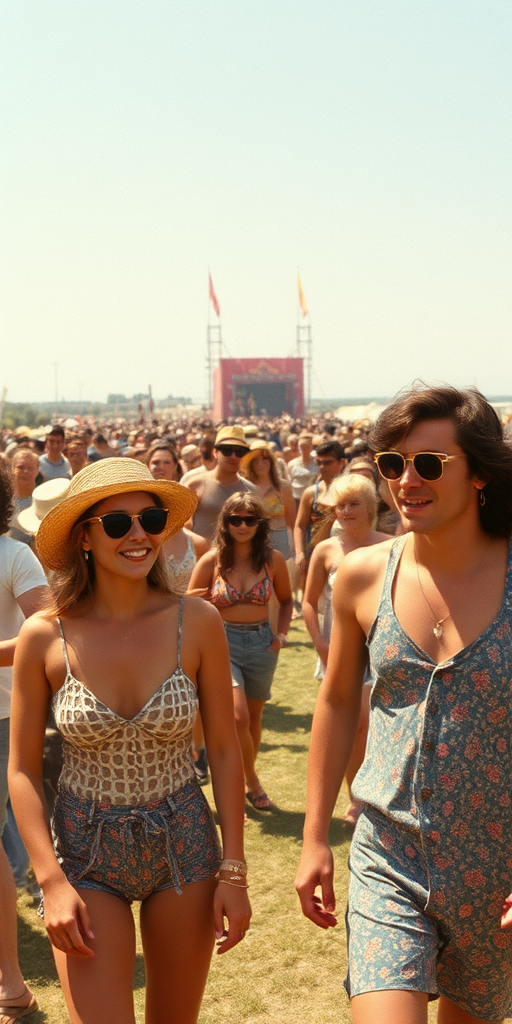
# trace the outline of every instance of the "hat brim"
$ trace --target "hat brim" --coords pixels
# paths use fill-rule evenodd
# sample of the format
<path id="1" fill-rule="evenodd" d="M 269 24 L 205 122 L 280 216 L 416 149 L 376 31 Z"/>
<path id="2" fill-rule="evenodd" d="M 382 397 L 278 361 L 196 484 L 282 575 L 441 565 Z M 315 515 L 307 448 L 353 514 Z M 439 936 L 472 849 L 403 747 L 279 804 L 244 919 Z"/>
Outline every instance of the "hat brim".
<path id="1" fill-rule="evenodd" d="M 17 519 L 18 523 L 23 530 L 33 535 L 37 534 L 42 521 L 35 513 L 33 506 L 30 506 L 23 510 L 18 514 Z"/>
<path id="2" fill-rule="evenodd" d="M 270 448 L 267 443 L 262 443 L 261 446 L 255 447 L 251 447 L 247 454 L 242 457 L 241 464 L 242 469 L 248 466 L 252 461 L 256 457 L 263 451 L 268 453 L 271 457 L 275 458 L 274 452 Z"/>
<path id="3" fill-rule="evenodd" d="M 169 513 L 166 527 L 161 535 L 162 543 L 180 530 L 191 517 L 197 506 L 197 498 L 189 489 L 171 481 L 144 479 L 116 482 L 91 488 L 86 491 L 66 498 L 46 514 L 40 524 L 37 534 L 36 547 L 39 558 L 46 569 L 54 571 L 65 571 L 72 556 L 72 548 L 70 544 L 70 533 L 72 528 L 83 513 L 96 504 L 113 495 L 137 492 L 144 492 L 158 496 Z"/>

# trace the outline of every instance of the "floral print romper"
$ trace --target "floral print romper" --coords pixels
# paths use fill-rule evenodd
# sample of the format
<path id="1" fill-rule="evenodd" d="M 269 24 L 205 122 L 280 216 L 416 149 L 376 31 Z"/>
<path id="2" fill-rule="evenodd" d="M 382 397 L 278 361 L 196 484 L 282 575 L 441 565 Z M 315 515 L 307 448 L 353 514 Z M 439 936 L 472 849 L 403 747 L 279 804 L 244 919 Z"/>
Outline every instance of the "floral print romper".
<path id="1" fill-rule="evenodd" d="M 353 796 L 366 804 L 354 832 L 349 864 L 351 873 L 347 919 L 349 966 L 345 987 L 350 996 L 383 989 L 404 989 L 428 993 L 432 999 L 442 993 L 471 1014 L 488 1021 L 499 1021 L 512 1012 L 512 933 L 500 930 L 501 907 L 512 889 L 511 725 L 512 721 L 512 545 L 509 552 L 505 591 L 498 617 L 476 641 L 439 666 L 411 641 L 399 624 L 392 606 L 392 584 L 406 538 L 401 536 L 392 546 L 380 606 L 368 638 L 372 671 L 376 679 L 372 692 L 369 736 L 366 757 L 353 785 Z"/>

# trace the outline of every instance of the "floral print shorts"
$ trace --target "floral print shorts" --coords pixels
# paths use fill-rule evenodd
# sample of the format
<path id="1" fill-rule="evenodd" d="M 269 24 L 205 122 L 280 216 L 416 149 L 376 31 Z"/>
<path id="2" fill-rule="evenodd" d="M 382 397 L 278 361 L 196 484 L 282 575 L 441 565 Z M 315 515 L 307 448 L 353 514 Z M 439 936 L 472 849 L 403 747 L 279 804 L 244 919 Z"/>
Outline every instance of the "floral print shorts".
<path id="1" fill-rule="evenodd" d="M 472 1015 L 490 1022 L 500 1021 L 512 1012 L 512 934 L 501 930 L 499 924 L 502 905 L 512 885 L 483 899 L 476 897 L 477 889 L 466 886 L 464 877 L 446 887 L 449 897 L 438 904 L 430 892 L 428 868 L 420 832 L 392 821 L 373 809 L 365 807 L 356 827 L 351 847 L 349 864 L 351 873 L 347 914 L 348 972 L 345 987 L 350 997 L 373 991 L 399 989 L 428 993 L 431 999 L 442 993 Z"/>
<path id="2" fill-rule="evenodd" d="M 57 798 L 53 820 L 56 853 L 67 879 L 77 888 L 101 890 L 113 894 L 128 903 L 145 899 L 154 893 L 172 887 L 180 894 L 182 885 L 204 880 L 217 872 L 221 857 L 218 836 L 208 804 L 197 783 L 194 779 L 171 794 L 164 800 L 141 806 L 104 805 L 83 800 L 61 791 Z"/>

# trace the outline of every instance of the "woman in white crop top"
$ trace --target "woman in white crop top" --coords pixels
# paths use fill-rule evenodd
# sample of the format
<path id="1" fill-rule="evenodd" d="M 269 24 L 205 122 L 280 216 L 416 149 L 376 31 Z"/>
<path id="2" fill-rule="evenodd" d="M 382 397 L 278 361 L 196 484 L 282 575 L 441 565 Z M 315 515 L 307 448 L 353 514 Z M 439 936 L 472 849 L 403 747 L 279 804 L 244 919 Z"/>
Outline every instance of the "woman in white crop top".
<path id="1" fill-rule="evenodd" d="M 130 902 L 139 901 L 146 974 L 146 1024 L 197 1021 L 215 937 L 223 953 L 244 937 L 250 918 L 243 847 L 244 794 L 243 773 L 235 726 L 227 644 L 218 613 L 201 599 L 172 594 L 161 547 L 191 516 L 197 501 L 190 491 L 166 480 L 153 480 L 148 468 L 133 459 L 116 457 L 92 464 L 74 476 L 67 498 L 41 522 L 37 550 L 45 567 L 53 571 L 53 606 L 30 620 L 23 630 L 16 657 L 11 741 L 10 788 L 18 822 L 44 896 L 44 916 L 72 1024 L 135 1024 L 132 987 L 136 940 Z M 47 823 L 41 777 L 44 730 L 50 702 L 63 738 L 64 762 L 54 816 L 52 842 Z M 216 804 L 221 824 L 222 854 L 209 807 L 195 779 L 191 754 L 192 726 L 199 707 L 204 724 Z"/>

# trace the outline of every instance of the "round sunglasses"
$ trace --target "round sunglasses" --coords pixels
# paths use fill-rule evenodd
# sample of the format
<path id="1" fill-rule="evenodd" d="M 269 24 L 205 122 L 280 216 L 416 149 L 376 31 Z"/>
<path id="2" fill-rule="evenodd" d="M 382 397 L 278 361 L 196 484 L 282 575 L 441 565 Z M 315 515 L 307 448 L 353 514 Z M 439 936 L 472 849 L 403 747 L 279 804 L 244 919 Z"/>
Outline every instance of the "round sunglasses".
<path id="1" fill-rule="evenodd" d="M 260 517 L 256 515 L 251 515 L 243 516 L 234 514 L 228 516 L 227 519 L 229 524 L 235 527 L 240 527 L 243 523 L 248 527 L 252 527 L 256 525 L 260 522 Z"/>
<path id="2" fill-rule="evenodd" d="M 134 520 L 139 520 L 141 527 L 147 535 L 157 535 L 163 532 L 167 523 L 169 510 L 157 507 L 151 507 L 133 516 L 126 512 L 113 512 L 97 517 L 93 517 L 84 521 L 84 525 L 87 523 L 100 522 L 106 535 L 112 539 L 119 539 L 128 534 L 132 527 Z"/>
<path id="3" fill-rule="evenodd" d="M 407 462 L 412 463 L 418 476 L 427 481 L 437 481 L 443 476 L 444 464 L 450 462 L 464 459 L 466 455 L 448 455 L 443 453 L 425 452 L 414 453 L 406 457 L 397 451 L 375 453 L 374 458 L 381 476 L 387 480 L 398 480 L 404 475 Z"/>

